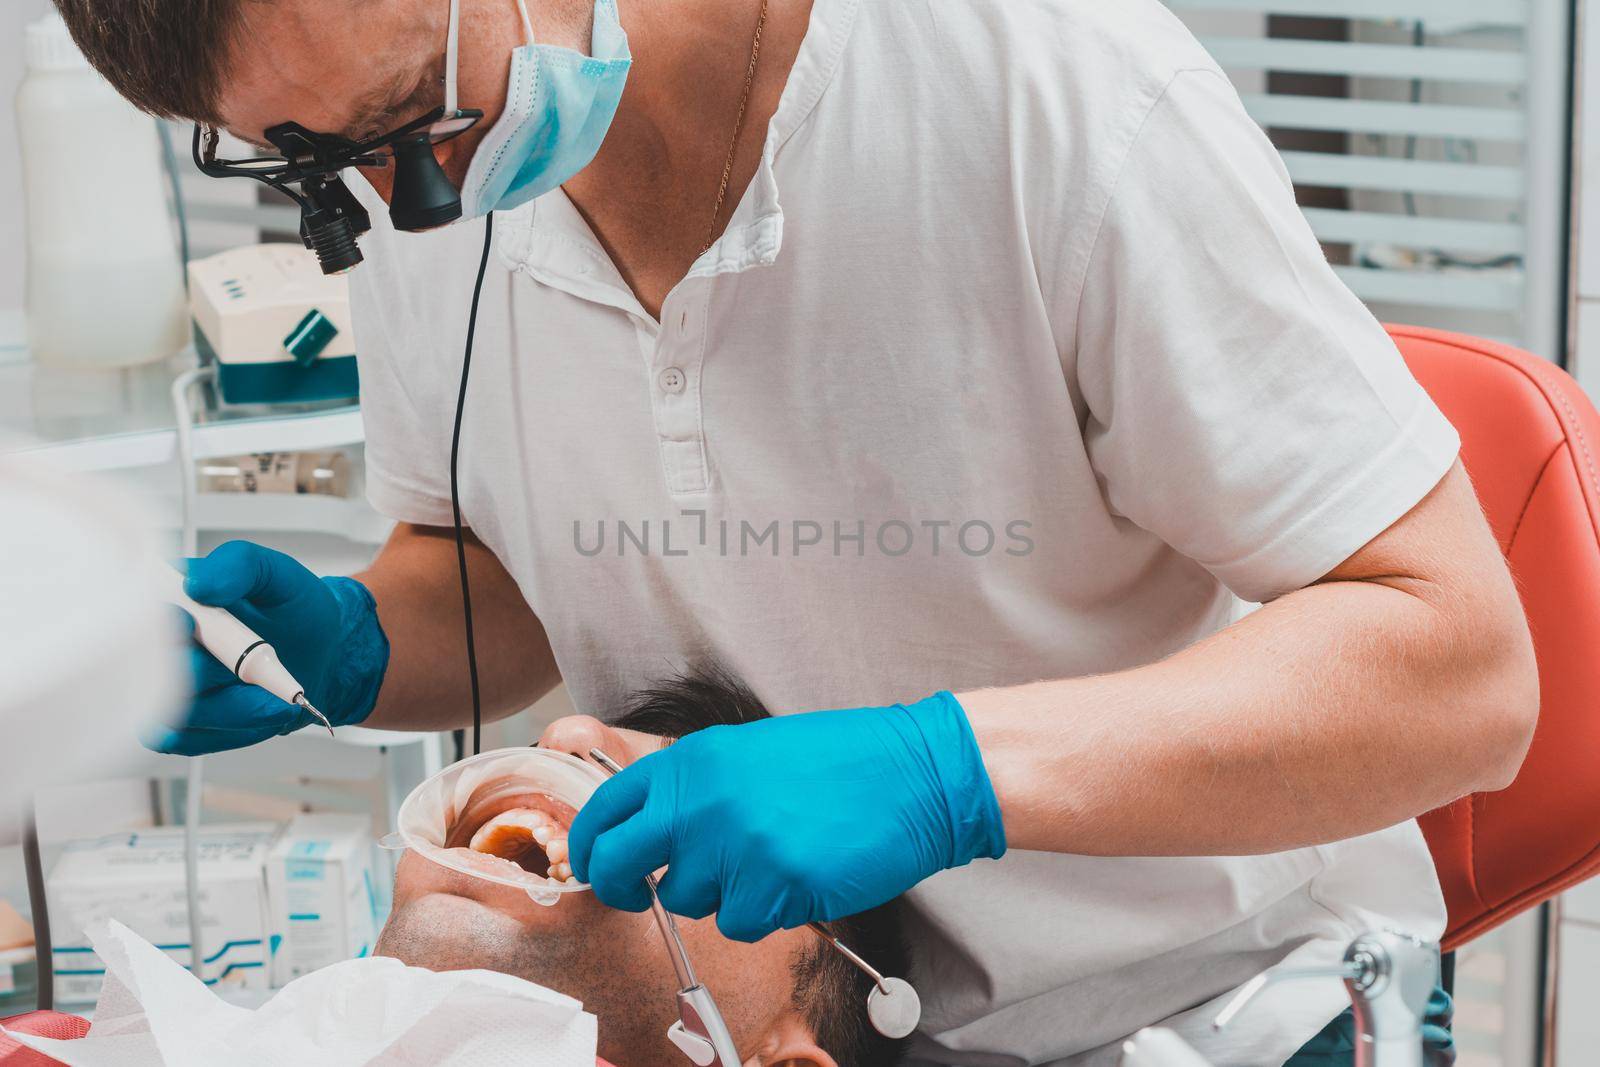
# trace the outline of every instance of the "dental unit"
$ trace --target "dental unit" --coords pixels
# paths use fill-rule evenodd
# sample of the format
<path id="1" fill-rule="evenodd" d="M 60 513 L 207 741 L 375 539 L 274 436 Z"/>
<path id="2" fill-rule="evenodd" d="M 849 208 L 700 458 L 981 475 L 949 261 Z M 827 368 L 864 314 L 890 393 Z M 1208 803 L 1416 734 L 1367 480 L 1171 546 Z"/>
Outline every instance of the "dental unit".
<path id="1" fill-rule="evenodd" d="M 1295 969 L 1265 973 L 1248 982 L 1217 1016 L 1213 1028 L 1224 1029 L 1269 985 L 1299 979 L 1338 978 L 1343 981 L 1353 1003 L 1357 1037 L 1354 1060 L 1355 1067 L 1424 1067 L 1422 1027 L 1430 996 L 1439 983 L 1439 946 L 1393 930 L 1367 932 L 1351 943 L 1340 963 L 1328 967 Z"/>
<path id="2" fill-rule="evenodd" d="M 1348 947 L 1340 963 L 1322 967 L 1293 968 L 1259 975 L 1241 987 L 1215 1018 L 1212 1028 L 1222 1031 L 1270 986 L 1286 981 L 1335 978 L 1342 980 L 1353 1004 L 1356 1035 L 1354 1067 L 1424 1067 L 1423 1023 L 1431 994 L 1439 982 L 1439 946 L 1391 929 L 1360 934 Z M 1208 1062 L 1170 1030 L 1155 1028 L 1142 1031 L 1123 1045 L 1120 1067 L 1209 1067 Z"/>
<path id="3" fill-rule="evenodd" d="M 599 749 L 590 750 L 593 763 L 553 750 L 531 747 L 490 751 L 453 764 L 422 783 L 404 800 L 398 815 L 398 829 L 379 843 L 388 849 L 410 849 L 426 859 L 461 874 L 520 889 L 537 904 L 554 907 L 566 894 L 590 889 L 572 874 L 566 839 L 574 816 L 607 776 L 621 772 L 621 766 Z M 668 1029 L 668 1039 L 697 1067 L 737 1067 L 742 1062 L 711 992 L 699 982 L 674 918 L 658 900 L 654 876 L 649 878 L 652 908 L 678 982 L 678 1020 Z M 913 987 L 903 979 L 885 976 L 818 923 L 810 929 L 874 982 L 865 1006 L 873 1028 L 893 1039 L 910 1035 L 920 1020 L 920 1001 Z"/>

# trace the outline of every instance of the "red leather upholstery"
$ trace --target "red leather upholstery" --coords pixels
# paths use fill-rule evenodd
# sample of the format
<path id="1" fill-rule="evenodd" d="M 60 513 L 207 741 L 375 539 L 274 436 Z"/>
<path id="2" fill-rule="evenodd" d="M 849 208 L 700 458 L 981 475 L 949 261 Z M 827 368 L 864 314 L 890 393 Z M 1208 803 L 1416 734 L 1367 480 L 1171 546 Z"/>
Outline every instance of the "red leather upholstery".
<path id="1" fill-rule="evenodd" d="M 1570 376 L 1546 361 L 1503 345 L 1421 328 L 1389 327 L 1412 372 L 1459 431 L 1463 442 L 1463 460 L 1519 587 L 1533 635 L 1540 675 L 1541 713 L 1532 748 L 1514 784 L 1503 792 L 1470 796 L 1421 818 L 1450 910 L 1445 949 L 1456 947 L 1600 871 L 1600 416 Z"/>
<path id="2" fill-rule="evenodd" d="M 36 1011 L 0 1020 L 0 1024 L 8 1030 L 52 1039 L 73 1040 L 85 1036 L 90 1028 L 90 1022 L 77 1016 L 51 1011 Z M 49 1067 L 61 1063 L 0 1033 L 0 1067 Z"/>

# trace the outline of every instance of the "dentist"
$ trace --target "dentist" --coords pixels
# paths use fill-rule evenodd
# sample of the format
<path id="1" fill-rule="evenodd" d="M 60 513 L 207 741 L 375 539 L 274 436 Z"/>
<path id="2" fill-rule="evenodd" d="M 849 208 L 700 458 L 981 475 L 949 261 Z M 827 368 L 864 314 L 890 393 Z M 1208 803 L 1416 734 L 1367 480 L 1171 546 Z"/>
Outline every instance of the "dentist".
<path id="1" fill-rule="evenodd" d="M 368 572 L 323 580 L 283 555 L 234 543 L 191 565 L 190 595 L 240 612 L 336 721 L 396 729 L 458 728 L 469 704 L 449 479 L 452 430 L 475 273 L 487 256 L 458 464 L 485 713 L 509 714 L 564 681 L 579 707 L 602 714 L 669 664 L 715 655 L 787 718 L 706 731 L 639 762 L 600 791 L 572 829 L 572 864 L 609 905 L 643 908 L 642 876 L 665 865 L 665 903 L 744 939 L 908 894 L 926 1011 L 914 1056 L 945 1065 L 1109 1063 L 1126 1034 L 1165 1022 L 1219 1064 L 1349 1063 L 1338 984 L 1289 983 L 1220 1035 L 1207 1025 L 1221 999 L 1262 969 L 1330 963 L 1355 930 L 1382 923 L 1437 937 L 1444 909 L 1415 814 L 1514 777 L 1537 717 L 1535 665 L 1517 594 L 1457 457 L 1458 437 L 1411 378 L 1382 328 L 1335 277 L 1296 206 L 1287 172 L 1215 63 L 1157 0 L 620 0 L 461 0 L 459 99 L 485 119 L 436 151 L 469 220 L 421 236 L 394 232 L 376 209 L 364 265 L 353 274 L 371 502 L 400 523 Z M 149 111 L 213 123 L 252 141 L 286 120 L 356 138 L 395 127 L 441 103 L 447 0 L 57 0 L 85 54 L 125 95 Z M 161 745 L 190 754 L 247 745 L 304 725 L 303 717 L 196 652 L 194 704 Z M 380 210 L 387 170 L 359 193 Z M 1236 622 L 1236 598 L 1265 605 Z"/>

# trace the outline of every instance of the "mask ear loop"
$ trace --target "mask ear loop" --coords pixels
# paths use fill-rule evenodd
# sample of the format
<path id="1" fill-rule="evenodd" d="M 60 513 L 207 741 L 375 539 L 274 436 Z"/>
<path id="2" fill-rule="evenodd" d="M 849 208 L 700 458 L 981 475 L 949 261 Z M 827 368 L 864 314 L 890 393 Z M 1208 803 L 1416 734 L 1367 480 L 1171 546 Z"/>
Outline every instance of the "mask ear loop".
<path id="1" fill-rule="evenodd" d="M 534 46 L 537 42 L 525 0 L 516 0 L 519 13 L 524 29 L 526 42 L 529 47 Z"/>
<path id="2" fill-rule="evenodd" d="M 447 116 L 457 111 L 458 95 L 459 25 L 459 8 L 460 0 L 450 0 L 446 55 L 445 89 L 444 111 Z"/>

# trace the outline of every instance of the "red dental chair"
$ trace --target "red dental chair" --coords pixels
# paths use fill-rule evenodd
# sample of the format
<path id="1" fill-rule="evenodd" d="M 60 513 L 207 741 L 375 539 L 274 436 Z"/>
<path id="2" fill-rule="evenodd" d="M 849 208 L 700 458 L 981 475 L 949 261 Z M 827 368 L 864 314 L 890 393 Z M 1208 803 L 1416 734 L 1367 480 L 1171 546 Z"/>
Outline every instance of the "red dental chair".
<path id="1" fill-rule="evenodd" d="M 1450 912 L 1444 949 L 1456 948 L 1600 872 L 1600 415 L 1571 378 L 1544 360 L 1502 345 L 1424 328 L 1391 327 L 1390 331 L 1413 372 L 1463 438 L 1463 461 L 1518 585 L 1533 635 L 1540 676 L 1541 716 L 1528 757 L 1512 786 L 1498 793 L 1473 795 L 1421 817 Z"/>
<path id="2" fill-rule="evenodd" d="M 1467 797 L 1421 817 L 1450 912 L 1444 947 L 1451 950 L 1600 872 L 1600 416 L 1572 379 L 1549 363 L 1506 346 L 1425 328 L 1389 328 L 1412 372 L 1461 433 L 1463 460 L 1519 587 L 1533 635 L 1540 670 L 1541 714 L 1531 750 L 1514 784 L 1504 791 Z M 83 1035 L 89 1024 L 73 1016 L 44 1011 L 1 1021 L 10 1028 L 65 1037 Z M 40 1067 L 57 1062 L 0 1037 L 0 1067 Z"/>

